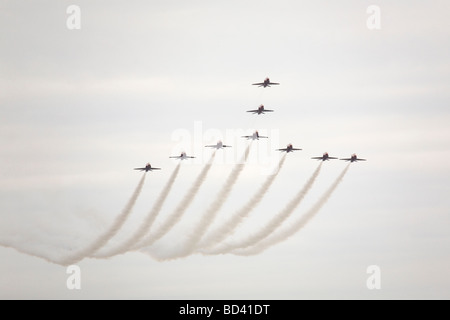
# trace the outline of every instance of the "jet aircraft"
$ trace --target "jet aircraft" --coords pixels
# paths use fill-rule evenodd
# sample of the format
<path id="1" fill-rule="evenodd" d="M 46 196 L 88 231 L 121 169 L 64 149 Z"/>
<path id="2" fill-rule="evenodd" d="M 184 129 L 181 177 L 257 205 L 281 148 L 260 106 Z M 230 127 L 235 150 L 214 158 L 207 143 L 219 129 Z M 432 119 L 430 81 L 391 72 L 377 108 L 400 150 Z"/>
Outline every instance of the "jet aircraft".
<path id="1" fill-rule="evenodd" d="M 259 140 L 259 138 L 268 138 L 267 136 L 263 136 L 259 135 L 258 131 L 255 131 L 252 135 L 242 136 L 244 138 L 255 140 Z"/>
<path id="2" fill-rule="evenodd" d="M 217 149 L 221 149 L 223 148 L 230 147 L 232 146 L 226 145 L 225 145 L 221 142 L 223 141 L 218 141 L 216 145 L 207 145 L 204 147 L 209 147 Z"/>
<path id="3" fill-rule="evenodd" d="M 254 83 L 251 85 L 257 85 L 258 87 L 262 87 L 261 86 L 265 88 L 266 87 L 270 87 L 272 85 L 278 85 L 281 83 L 276 83 L 270 82 L 270 79 L 268 78 L 266 78 L 263 82 L 259 83 Z"/>
<path id="4" fill-rule="evenodd" d="M 186 152 L 183 152 L 179 155 L 181 156 L 171 156 L 168 158 L 173 158 L 182 160 L 196 158 L 192 156 L 188 156 L 187 157 Z"/>
<path id="5" fill-rule="evenodd" d="M 259 114 L 257 115 L 264 114 L 266 112 L 274 112 L 274 110 L 265 109 L 263 104 L 258 107 L 258 109 L 253 110 L 249 110 L 245 112 L 250 112 L 254 114 Z"/>
<path id="6" fill-rule="evenodd" d="M 328 153 L 326 152 L 320 157 L 313 157 L 310 159 L 316 159 L 318 160 L 327 161 L 331 159 L 339 159 L 335 157 L 330 157 Z"/>
<path id="7" fill-rule="evenodd" d="M 292 144 L 288 144 L 286 148 L 278 149 L 277 150 L 277 151 L 288 152 L 286 153 L 292 152 L 297 150 L 301 150 L 303 149 L 293 148 L 293 145 Z"/>
<path id="8" fill-rule="evenodd" d="M 366 159 L 358 158 L 356 154 L 352 154 L 350 158 L 343 158 L 339 160 L 341 160 L 353 162 L 362 161 L 366 161 Z"/>
<path id="9" fill-rule="evenodd" d="M 141 168 L 134 168 L 134 170 L 139 170 L 147 172 L 149 171 L 156 170 L 161 170 L 161 168 L 156 168 L 152 167 L 150 163 L 147 163 L 145 167 Z"/>

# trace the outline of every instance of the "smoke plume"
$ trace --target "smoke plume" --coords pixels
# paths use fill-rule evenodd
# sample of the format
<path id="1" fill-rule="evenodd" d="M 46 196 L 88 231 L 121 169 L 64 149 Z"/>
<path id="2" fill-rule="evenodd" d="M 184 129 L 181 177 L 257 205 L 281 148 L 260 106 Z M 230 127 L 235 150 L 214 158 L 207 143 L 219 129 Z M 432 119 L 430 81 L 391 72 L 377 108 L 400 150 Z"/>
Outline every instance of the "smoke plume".
<path id="1" fill-rule="evenodd" d="M 269 176 L 266 180 L 256 192 L 243 207 L 239 210 L 233 215 L 217 229 L 210 232 L 208 237 L 203 240 L 203 244 L 199 247 L 208 248 L 218 244 L 235 231 L 239 224 L 243 222 L 245 218 L 247 218 L 251 211 L 258 206 L 258 205 L 264 197 L 278 174 L 283 166 L 286 158 L 286 154 L 284 154 L 280 161 L 278 165 L 278 169 L 276 173 Z"/>
<path id="2" fill-rule="evenodd" d="M 118 232 L 125 222 L 131 212 L 144 184 L 146 174 L 144 173 L 138 185 L 132 195 L 130 199 L 120 215 L 116 218 L 114 222 L 107 231 L 96 240 L 87 247 L 71 256 L 64 258 L 60 261 L 60 264 L 65 265 L 70 265 L 75 263 L 93 254 L 102 247 Z"/>
<path id="3" fill-rule="evenodd" d="M 240 250 L 236 250 L 232 252 L 233 254 L 247 256 L 251 255 L 255 255 L 262 252 L 270 247 L 283 241 L 287 239 L 296 233 L 304 227 L 320 210 L 327 201 L 343 179 L 350 165 L 347 165 L 341 174 L 337 178 L 334 182 L 311 208 L 301 218 L 289 225 L 286 229 L 275 234 L 269 237 L 258 243 L 252 247 Z"/>
<path id="4" fill-rule="evenodd" d="M 205 252 L 208 254 L 217 254 L 226 253 L 238 248 L 245 248 L 250 246 L 267 237 L 279 227 L 293 212 L 310 189 L 314 183 L 320 171 L 322 165 L 322 161 L 304 186 L 295 196 L 282 211 L 275 216 L 261 229 L 256 233 L 252 235 L 240 242 L 235 244 L 230 244 Z"/>
<path id="5" fill-rule="evenodd" d="M 166 185 L 161 192 L 151 211 L 148 214 L 142 223 L 139 228 L 130 238 L 114 249 L 100 254 L 95 255 L 96 258 L 108 258 L 120 254 L 124 253 L 133 248 L 134 245 L 143 238 L 150 229 L 152 225 L 159 213 L 175 181 L 179 171 L 181 162 L 180 162 L 175 169 L 171 175 Z"/>
<path id="6" fill-rule="evenodd" d="M 201 172 L 195 181 L 182 200 L 172 213 L 162 225 L 153 233 L 152 233 L 141 241 L 141 243 L 134 249 L 145 247 L 151 245 L 166 234 L 178 223 L 189 206 L 195 197 L 199 189 L 203 183 L 212 165 L 212 161 L 216 153 L 215 150 L 210 159 Z"/>
<path id="7" fill-rule="evenodd" d="M 217 215 L 219 211 L 228 198 L 229 195 L 232 189 L 244 167 L 248 156 L 251 144 L 249 144 L 246 149 L 242 160 L 237 164 L 235 166 L 222 187 L 217 196 L 215 200 L 209 207 L 200 220 L 200 221 L 194 229 L 184 246 L 184 248 L 180 254 L 175 257 L 177 258 L 187 256 L 193 252 L 197 244 Z"/>

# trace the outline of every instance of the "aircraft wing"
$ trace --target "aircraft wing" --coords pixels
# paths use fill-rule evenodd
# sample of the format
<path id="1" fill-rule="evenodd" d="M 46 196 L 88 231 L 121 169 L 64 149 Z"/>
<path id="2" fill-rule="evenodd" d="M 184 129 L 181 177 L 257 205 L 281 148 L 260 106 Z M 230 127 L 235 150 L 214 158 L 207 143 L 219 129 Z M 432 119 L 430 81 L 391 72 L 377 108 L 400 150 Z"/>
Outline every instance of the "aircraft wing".
<path id="1" fill-rule="evenodd" d="M 194 158 L 196 157 L 190 156 L 171 156 L 168 158 L 181 159 Z"/>
<path id="2" fill-rule="evenodd" d="M 357 159 L 347 158 L 342 158 L 339 160 L 350 161 L 366 161 L 366 159 L 362 159 L 358 158 Z"/>
<path id="3" fill-rule="evenodd" d="M 278 85 L 281 83 L 275 83 L 269 82 L 269 85 Z"/>
<path id="4" fill-rule="evenodd" d="M 155 168 L 153 167 L 149 169 L 150 171 L 153 170 L 161 170 L 161 168 Z"/>
<path id="5" fill-rule="evenodd" d="M 245 111 L 248 112 L 256 113 L 260 110 L 247 110 L 249 111 Z"/>
<path id="6" fill-rule="evenodd" d="M 254 83 L 251 85 L 255 85 L 262 86 L 265 84 L 263 83 Z"/>
<path id="7" fill-rule="evenodd" d="M 139 170 L 143 171 L 147 169 L 145 168 L 134 168 L 134 170 Z"/>
<path id="8" fill-rule="evenodd" d="M 310 159 L 314 159 L 321 160 L 324 158 L 322 157 L 313 157 Z"/>
<path id="9" fill-rule="evenodd" d="M 281 149 L 275 149 L 278 151 L 287 151 L 287 148 L 283 148 Z"/>

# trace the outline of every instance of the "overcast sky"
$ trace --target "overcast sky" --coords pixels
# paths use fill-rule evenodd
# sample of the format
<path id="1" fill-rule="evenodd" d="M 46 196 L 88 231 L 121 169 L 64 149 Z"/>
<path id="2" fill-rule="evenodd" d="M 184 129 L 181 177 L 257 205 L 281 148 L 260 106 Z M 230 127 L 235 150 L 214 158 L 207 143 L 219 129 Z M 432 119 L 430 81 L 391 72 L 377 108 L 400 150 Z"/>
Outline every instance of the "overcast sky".
<path id="1" fill-rule="evenodd" d="M 450 3 L 444 1 L 312 1 L 88 1 L 0 1 L 0 299 L 52 298 L 225 299 L 450 299 L 450 198 L 450 106 Z M 160 261 L 142 252 L 132 252 L 106 259 L 87 258 L 76 263 L 81 269 L 81 290 L 68 290 L 66 267 L 52 262 L 87 247 L 115 222 L 144 174 L 131 170 L 148 162 L 162 170 L 147 173 L 144 186 L 126 223 L 103 249 L 113 247 L 138 229 L 179 162 L 168 158 L 183 151 L 197 158 L 184 162 L 151 230 L 156 230 L 179 203 L 206 165 L 213 151 L 203 146 L 221 141 L 234 147 L 218 151 L 206 178 L 179 223 L 148 250 L 156 255 L 169 255 L 182 247 L 250 143 L 240 137 L 256 130 L 270 138 L 251 143 L 249 157 L 212 227 L 218 227 L 251 197 L 280 161 L 279 149 L 290 143 L 303 150 L 288 154 L 285 162 L 264 198 L 230 239 L 237 241 L 253 234 L 285 207 L 311 176 L 319 163 L 309 158 L 325 153 L 342 158 L 355 153 L 368 161 L 352 163 L 346 175 L 317 215 L 295 235 L 255 256 L 195 254 L 170 261 Z M 288 226 L 310 209 L 343 171 L 347 163 L 336 160 L 323 163 L 315 184 L 283 226 Z M 368 266 L 380 266 L 381 290 L 369 290 L 366 285 Z M 80 9 L 80 29 L 69 30 L 67 8 L 75 3 Z M 380 9 L 380 28 L 371 30 L 367 25 L 370 4 Z M 250 85 L 267 77 L 282 84 L 266 89 Z M 259 116 L 244 112 L 262 105 L 276 112 Z"/>

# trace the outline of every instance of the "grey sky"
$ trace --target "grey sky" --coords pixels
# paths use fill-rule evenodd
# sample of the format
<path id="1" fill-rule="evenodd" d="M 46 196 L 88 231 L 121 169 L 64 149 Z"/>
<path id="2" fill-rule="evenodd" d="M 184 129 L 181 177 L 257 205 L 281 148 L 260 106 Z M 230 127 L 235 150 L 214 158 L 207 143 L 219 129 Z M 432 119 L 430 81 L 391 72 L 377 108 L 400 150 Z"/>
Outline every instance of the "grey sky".
<path id="1" fill-rule="evenodd" d="M 43 1 L 0 1 L 0 184 L 0 244 L 11 247 L 0 247 L 0 298 L 19 298 L 280 299 L 325 298 L 449 298 L 450 237 L 449 233 L 450 121 L 450 26 L 448 1 L 369 1 L 229 1 L 220 3 L 208 1 Z M 220 139 L 234 147 L 230 150 L 219 150 L 207 178 L 181 223 L 151 248 L 156 254 L 176 252 L 212 201 L 248 143 L 239 136 L 257 129 L 271 138 L 253 143 L 247 164 L 212 227 L 236 211 L 265 180 L 270 164 L 277 163 L 280 155 L 273 150 L 291 143 L 304 150 L 289 155 L 265 198 L 233 236 L 236 241 L 259 229 L 294 196 L 319 164 L 309 158 L 328 151 L 331 156 L 347 157 L 354 152 L 369 161 L 352 164 L 342 183 L 314 219 L 296 235 L 257 256 L 243 257 L 230 255 L 208 256 L 198 255 L 161 263 L 143 253 L 130 253 L 106 260 L 86 259 L 78 263 L 82 271 L 82 290 L 67 290 L 65 268 L 35 256 L 52 259 L 88 245 L 110 225 L 126 203 L 142 175 L 131 169 L 149 162 L 164 170 L 148 173 L 142 193 L 128 221 L 109 246 L 128 238 L 151 208 L 177 163 L 167 157 L 185 151 L 198 157 L 183 164 L 154 227 L 161 225 L 166 214 L 171 212 L 202 169 L 212 151 L 202 147 Z M 345 167 L 343 161 L 325 162 L 316 183 L 291 218 L 299 217 L 311 207 Z M 66 29 L 66 8 L 73 3 L 81 7 L 81 30 Z M 380 265 L 382 277 L 382 290 L 367 290 L 368 265 Z M 381 30 L 368 30 L 366 7 L 374 4 L 381 8 Z M 268 77 L 282 85 L 264 89 L 249 85 Z M 244 112 L 262 104 L 276 112 L 260 116 Z"/>

